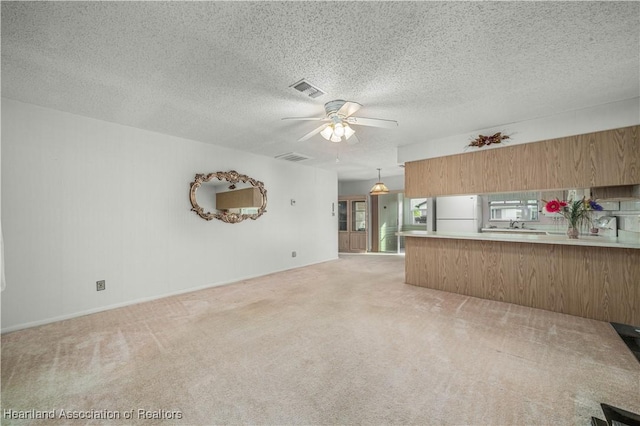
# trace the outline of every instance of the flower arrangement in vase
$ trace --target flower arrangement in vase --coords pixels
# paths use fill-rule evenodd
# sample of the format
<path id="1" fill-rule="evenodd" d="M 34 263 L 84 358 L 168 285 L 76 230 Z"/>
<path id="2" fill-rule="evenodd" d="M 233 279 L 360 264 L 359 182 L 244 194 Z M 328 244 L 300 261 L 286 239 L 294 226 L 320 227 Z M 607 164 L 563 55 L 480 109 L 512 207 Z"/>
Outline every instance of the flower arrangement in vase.
<path id="1" fill-rule="evenodd" d="M 549 201 L 542 200 L 545 204 L 546 211 L 553 213 L 559 213 L 567 220 L 568 226 L 567 235 L 572 239 L 577 239 L 579 234 L 579 229 L 590 227 L 592 223 L 591 215 L 593 211 L 600 211 L 604 208 L 591 198 L 584 197 L 579 200 L 562 201 L 557 198 Z"/>

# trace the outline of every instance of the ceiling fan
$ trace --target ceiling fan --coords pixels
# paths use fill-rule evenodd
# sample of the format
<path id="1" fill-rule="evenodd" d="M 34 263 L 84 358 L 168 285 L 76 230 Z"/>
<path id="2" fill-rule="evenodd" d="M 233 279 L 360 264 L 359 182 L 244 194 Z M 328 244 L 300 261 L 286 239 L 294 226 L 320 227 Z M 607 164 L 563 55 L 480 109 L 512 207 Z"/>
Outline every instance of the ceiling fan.
<path id="1" fill-rule="evenodd" d="M 298 141 L 304 141 L 319 133 L 326 139 L 333 142 L 340 142 L 344 139 L 349 144 L 354 144 L 358 142 L 355 132 L 349 125 L 357 125 L 387 128 L 394 128 L 398 126 L 398 122 L 393 120 L 379 119 L 375 118 L 353 117 L 352 115 L 360 109 L 362 105 L 356 102 L 340 100 L 333 100 L 324 105 L 326 116 L 309 118 L 301 117 L 291 117 L 283 118 L 283 120 L 304 120 L 323 121 L 325 123 L 298 139 Z"/>

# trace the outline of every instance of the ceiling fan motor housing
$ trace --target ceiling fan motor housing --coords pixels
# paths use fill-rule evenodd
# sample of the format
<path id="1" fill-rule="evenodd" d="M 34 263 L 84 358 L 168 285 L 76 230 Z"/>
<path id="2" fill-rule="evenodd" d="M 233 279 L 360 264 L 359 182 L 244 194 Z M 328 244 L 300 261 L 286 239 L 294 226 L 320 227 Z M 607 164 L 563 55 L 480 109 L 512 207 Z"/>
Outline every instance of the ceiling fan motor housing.
<path id="1" fill-rule="evenodd" d="M 346 102 L 347 101 L 341 100 L 332 100 L 334 101 L 330 101 L 325 104 L 325 109 L 327 116 L 331 116 L 332 114 L 336 114 L 340 109 Z"/>

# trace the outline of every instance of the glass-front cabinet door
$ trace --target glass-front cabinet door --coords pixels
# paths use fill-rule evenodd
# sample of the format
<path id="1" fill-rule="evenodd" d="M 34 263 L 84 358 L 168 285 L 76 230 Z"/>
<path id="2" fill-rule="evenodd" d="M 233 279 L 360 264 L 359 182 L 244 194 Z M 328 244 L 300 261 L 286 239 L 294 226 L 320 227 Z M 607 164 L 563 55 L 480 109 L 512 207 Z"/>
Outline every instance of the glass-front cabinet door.
<path id="1" fill-rule="evenodd" d="M 352 231 L 357 231 L 359 232 L 366 231 L 366 213 L 366 201 L 352 201 L 352 221 L 353 219 L 352 227 Z"/>
<path id="2" fill-rule="evenodd" d="M 338 215 L 339 231 L 348 231 L 348 224 L 347 201 L 343 200 L 342 201 L 338 201 Z"/>
<path id="3" fill-rule="evenodd" d="M 367 234 L 368 224 L 368 216 L 366 196 L 353 196 L 339 199 L 338 204 L 338 220 L 339 242 L 339 251 L 344 252 L 366 252 L 368 240 Z"/>

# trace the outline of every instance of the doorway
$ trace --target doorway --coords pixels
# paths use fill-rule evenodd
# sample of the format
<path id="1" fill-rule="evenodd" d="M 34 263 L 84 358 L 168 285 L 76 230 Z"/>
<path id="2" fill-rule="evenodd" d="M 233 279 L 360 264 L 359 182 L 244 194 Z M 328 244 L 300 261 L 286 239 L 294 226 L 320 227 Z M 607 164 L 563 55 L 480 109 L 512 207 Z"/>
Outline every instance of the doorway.
<path id="1" fill-rule="evenodd" d="M 403 192 L 371 196 L 371 251 L 383 253 L 404 253 L 404 237 L 395 235 L 398 231 L 425 230 L 433 230 L 433 200 L 428 198 L 405 198 Z"/>
<path id="2" fill-rule="evenodd" d="M 372 233 L 371 236 L 371 251 L 382 253 L 398 253 L 400 247 L 398 237 L 395 233 L 400 230 L 402 213 L 402 193 L 388 193 L 390 194 L 375 195 L 371 197 L 372 201 L 372 215 L 376 214 L 371 224 Z"/>

